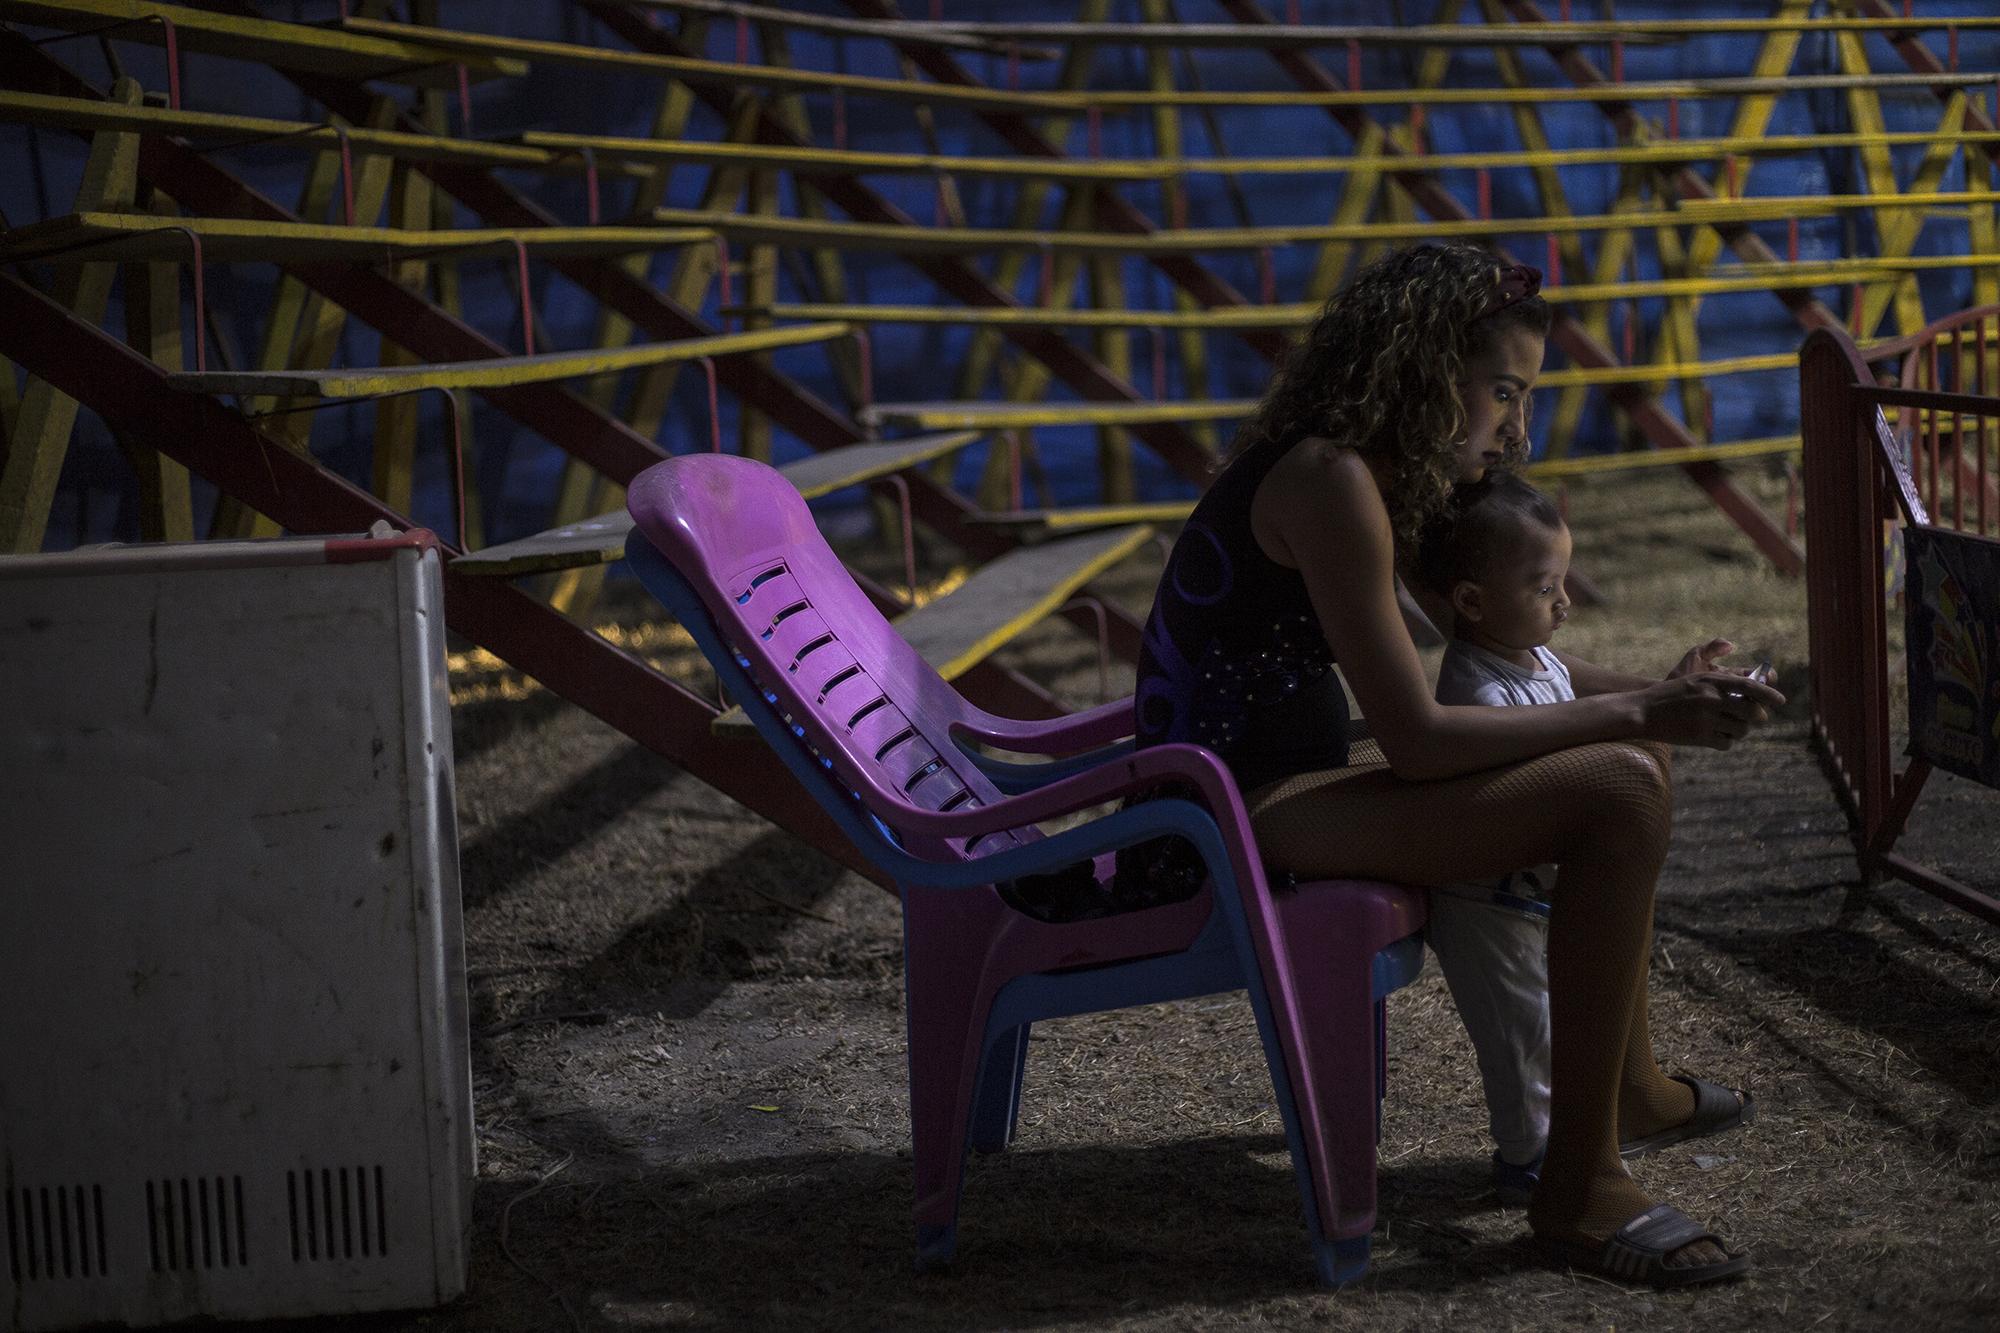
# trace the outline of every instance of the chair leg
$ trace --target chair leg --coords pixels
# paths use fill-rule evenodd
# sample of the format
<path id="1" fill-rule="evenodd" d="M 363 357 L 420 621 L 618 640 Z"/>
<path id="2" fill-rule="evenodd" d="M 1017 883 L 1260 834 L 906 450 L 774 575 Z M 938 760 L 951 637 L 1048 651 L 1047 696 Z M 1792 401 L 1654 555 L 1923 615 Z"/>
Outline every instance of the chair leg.
<path id="1" fill-rule="evenodd" d="M 1338 929 L 1338 896 L 1302 893 L 1285 899 L 1286 935 L 1308 951 L 1290 960 L 1297 1011 L 1306 1017 L 1302 1036 L 1319 1122 L 1301 1116 L 1300 1130 L 1309 1153 L 1319 1158 L 1330 1197 L 1317 1198 L 1323 1234 L 1314 1240 L 1350 1252 L 1359 1241 L 1360 1253 L 1321 1254 L 1322 1276 L 1329 1277 L 1329 1266 L 1348 1272 L 1337 1280 L 1350 1280 L 1366 1267 L 1365 1245 L 1377 1212 L 1376 1146 L 1379 1132 L 1383 1032 L 1380 1007 L 1373 993 L 1373 955 L 1366 942 Z"/>
<path id="2" fill-rule="evenodd" d="M 970 1134 L 970 1145 L 975 1152 L 988 1153 L 1003 1151 L 1012 1143 L 1017 1122 L 1031 1025 L 1025 1023 L 1009 1031 L 997 1034 L 987 1052 L 975 1097 Z"/>
<path id="3" fill-rule="evenodd" d="M 1315 1238 L 1314 1247 L 1316 1272 L 1322 1285 L 1333 1288 L 1349 1285 L 1366 1275 L 1371 1261 L 1371 1236 L 1365 1235 L 1342 1240 Z"/>
<path id="4" fill-rule="evenodd" d="M 912 1136 L 916 1191 L 914 1214 L 919 1272 L 948 1265 L 955 1253 L 957 1215 L 975 1087 L 980 1070 L 985 1022 L 991 1002 L 978 977 L 951 965 L 959 960 L 916 954 L 906 970 Z"/>

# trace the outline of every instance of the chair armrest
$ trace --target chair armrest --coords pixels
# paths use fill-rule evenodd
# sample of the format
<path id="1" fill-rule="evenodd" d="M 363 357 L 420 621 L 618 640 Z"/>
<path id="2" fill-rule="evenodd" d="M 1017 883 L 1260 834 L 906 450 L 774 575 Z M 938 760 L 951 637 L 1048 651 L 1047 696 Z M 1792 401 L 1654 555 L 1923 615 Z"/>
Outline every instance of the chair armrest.
<path id="1" fill-rule="evenodd" d="M 1040 763 L 1024 764 L 998 759 L 960 745 L 961 749 L 1002 792 L 1011 795 L 1029 791 L 1132 752 L 1132 743 L 1127 740 L 1103 748 Z"/>
<path id="2" fill-rule="evenodd" d="M 907 807 L 894 811 L 894 824 L 902 831 L 944 838 L 965 839 L 1052 819 L 1174 779 L 1195 785 L 1218 823 L 1240 830 L 1248 827 L 1248 817 L 1232 774 L 1213 752 L 1191 744 L 1170 744 L 1122 755 L 1075 774 L 990 805 L 966 807 L 947 813 Z"/>
<path id="3" fill-rule="evenodd" d="M 894 812 L 898 830 L 949 839 L 973 839 L 985 833 L 1019 827 L 1066 814 L 1173 779 L 1195 786 L 1203 803 L 1176 797 L 1145 801 L 1030 844 L 961 861 L 940 861 L 893 852 L 893 873 L 904 882 L 954 887 L 983 884 L 1036 872 L 1161 835 L 1181 835 L 1193 842 L 1217 883 L 1231 885 L 1231 896 L 1245 893 L 1261 900 L 1267 886 L 1248 837 L 1248 817 L 1232 775 L 1216 754 L 1194 745 L 1172 744 L 1133 753 L 990 806 L 966 808 L 949 813 L 906 808 Z"/>
<path id="4" fill-rule="evenodd" d="M 1069 755 L 1079 751 L 1095 750 L 1134 735 L 1136 716 L 1132 698 L 1128 696 L 1091 709 L 1054 718 L 1030 720 L 1003 718 L 968 704 L 953 725 L 954 732 L 963 732 L 968 739 L 1017 752 L 1046 755 Z"/>

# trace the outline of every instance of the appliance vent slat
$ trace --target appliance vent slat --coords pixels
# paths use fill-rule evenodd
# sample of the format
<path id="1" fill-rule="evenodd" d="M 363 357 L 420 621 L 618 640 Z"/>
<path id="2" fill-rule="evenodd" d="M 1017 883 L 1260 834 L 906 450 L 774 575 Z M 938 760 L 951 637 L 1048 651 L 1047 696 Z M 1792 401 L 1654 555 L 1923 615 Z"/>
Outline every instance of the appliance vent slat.
<path id="1" fill-rule="evenodd" d="M 15 1285 L 59 1279 L 104 1277 L 108 1272 L 102 1185 L 67 1185 L 6 1188 L 0 1214 L 4 1214 L 8 1271 Z"/>
<path id="2" fill-rule="evenodd" d="M 388 1251 L 384 1166 L 378 1165 L 310 1168 L 286 1172 L 292 1255 L 295 1264 L 327 1260 L 386 1259 Z"/>
<path id="3" fill-rule="evenodd" d="M 242 1267 L 248 1264 L 243 1177 L 236 1176 L 164 1178 L 147 1181 L 145 1189 L 150 1258 L 153 1271 L 158 1272 Z"/>

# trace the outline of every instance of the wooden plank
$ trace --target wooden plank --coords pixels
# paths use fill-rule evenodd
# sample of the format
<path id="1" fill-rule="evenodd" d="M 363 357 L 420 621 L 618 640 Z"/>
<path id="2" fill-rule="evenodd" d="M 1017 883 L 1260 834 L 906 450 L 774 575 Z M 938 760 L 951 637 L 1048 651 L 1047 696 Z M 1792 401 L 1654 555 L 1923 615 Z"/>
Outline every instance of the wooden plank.
<path id="1" fill-rule="evenodd" d="M 614 562 L 623 556 L 625 542 L 634 524 L 626 510 L 620 509 L 457 557 L 450 562 L 455 573 L 500 577 L 519 576 Z"/>
<path id="2" fill-rule="evenodd" d="M 762 331 L 630 346 L 447 363 L 381 367 L 175 374 L 168 379 L 177 388 L 194 393 L 333 398 L 365 397 L 425 389 L 499 388 L 615 373 L 634 368 L 692 360 L 700 357 L 742 354 L 847 335 L 846 325 L 817 324 Z"/>
<path id="3" fill-rule="evenodd" d="M 858 443 L 804 457 L 778 469 L 806 499 L 814 499 L 954 454 L 983 437 L 984 431 L 962 430 L 889 441 Z"/>
<path id="4" fill-rule="evenodd" d="M 894 627 L 944 679 L 951 680 L 965 673 L 1011 639 L 1057 610 L 1088 582 L 1131 555 L 1151 540 L 1154 531 L 1144 524 L 1095 532 L 1016 549 L 977 569 L 954 591 L 893 621 Z M 738 707 L 719 715 L 711 729 L 718 734 L 755 735 L 754 728 Z"/>
<path id="5" fill-rule="evenodd" d="M 624 543 L 633 522 L 622 508 L 459 557 L 451 563 L 456 572 L 488 576 L 514 576 L 614 562 L 622 557 Z M 896 441 L 857 444 L 805 457 L 778 469 L 806 499 L 812 499 L 887 476 L 955 452 L 981 437 L 981 432 L 963 431 Z"/>
<path id="6" fill-rule="evenodd" d="M 0 238 L 0 263 L 59 257 L 105 259 L 134 262 L 188 260 L 188 241 L 174 229 L 184 228 L 201 238 L 205 260 L 292 263 L 334 262 L 385 263 L 418 258 L 466 258 L 513 254 L 517 240 L 534 256 L 544 258 L 626 254 L 714 241 L 713 232 L 698 228 L 606 226 L 592 227 L 404 229 L 382 227 L 287 223 L 231 218 L 185 217 L 169 220 L 96 211 L 82 211 L 16 229 Z"/>
<path id="7" fill-rule="evenodd" d="M 369 33 L 219 13 L 185 6 L 134 0 L 0 0 L 0 19 L 82 32 L 130 22 L 116 32 L 116 38 L 162 44 L 165 30 L 156 22 L 139 22 L 161 16 L 173 22 L 177 44 L 184 50 L 209 53 L 286 69 L 356 80 L 381 79 L 434 86 L 456 86 L 460 67 L 475 81 L 526 74 L 527 63 L 504 54 L 489 54 L 424 44 L 399 25 L 377 25 L 387 30 Z"/>
<path id="8" fill-rule="evenodd" d="M 1138 525 L 1019 548 L 975 570 L 950 596 L 933 601 L 895 620 L 895 629 L 947 680 L 961 675 L 1011 638 L 1057 610 L 1082 587 L 1144 546 L 1153 535 L 1150 526 Z"/>

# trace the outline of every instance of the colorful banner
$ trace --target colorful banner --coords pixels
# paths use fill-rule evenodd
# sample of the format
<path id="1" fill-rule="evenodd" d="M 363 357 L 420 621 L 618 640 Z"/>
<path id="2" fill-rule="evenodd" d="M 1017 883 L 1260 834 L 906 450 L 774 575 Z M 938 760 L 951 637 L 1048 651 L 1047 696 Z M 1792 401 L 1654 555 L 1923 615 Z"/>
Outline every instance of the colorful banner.
<path id="1" fill-rule="evenodd" d="M 1906 627 L 1912 752 L 1938 767 L 2000 789 L 2000 541 L 1934 527 L 1913 526 L 1905 530 L 1907 569 Z"/>

